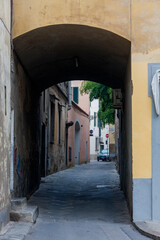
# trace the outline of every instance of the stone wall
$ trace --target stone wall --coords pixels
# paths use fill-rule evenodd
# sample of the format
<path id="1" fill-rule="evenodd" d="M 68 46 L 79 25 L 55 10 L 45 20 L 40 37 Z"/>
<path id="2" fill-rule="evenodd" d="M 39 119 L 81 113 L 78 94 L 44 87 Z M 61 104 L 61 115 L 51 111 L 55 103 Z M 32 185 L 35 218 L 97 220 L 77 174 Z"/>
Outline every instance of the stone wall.
<path id="1" fill-rule="evenodd" d="M 62 89 L 57 87 L 58 86 L 53 86 L 49 88 L 49 92 L 51 96 L 55 96 L 58 100 L 55 99 L 54 103 L 55 105 L 55 118 L 54 137 L 54 143 L 51 143 L 50 138 L 51 130 L 51 126 L 50 122 L 51 118 L 51 114 L 50 101 L 49 102 L 49 127 L 48 146 L 48 156 L 50 160 L 50 169 L 48 170 L 48 174 L 50 174 L 61 170 L 66 168 L 66 128 L 67 118 L 68 112 L 67 114 L 68 106 L 68 102 L 66 89 L 64 84 Z M 59 139 L 58 132 L 59 128 L 58 117 L 59 119 L 58 112 L 58 105 L 62 106 L 61 109 L 61 132 L 60 141 L 59 143 Z M 60 89 L 65 91 L 65 96 L 60 90 Z"/>
<path id="2" fill-rule="evenodd" d="M 9 220 L 9 216 L 10 194 L 10 174 L 9 169 L 10 169 L 9 165 L 10 155 L 10 10 L 11 8 L 9 0 L 1 0 L 0 3 L 0 230 Z"/>
<path id="3" fill-rule="evenodd" d="M 39 129 L 40 125 L 39 118 L 39 97 L 33 83 L 23 68 L 21 64 L 14 54 L 14 68 L 12 72 L 12 93 L 11 91 L 12 108 L 14 111 L 14 148 L 13 152 L 14 166 L 14 189 L 13 196 L 18 197 L 24 196 L 28 197 L 38 188 L 40 179 L 39 168 L 39 149 L 40 145 L 39 138 Z"/>

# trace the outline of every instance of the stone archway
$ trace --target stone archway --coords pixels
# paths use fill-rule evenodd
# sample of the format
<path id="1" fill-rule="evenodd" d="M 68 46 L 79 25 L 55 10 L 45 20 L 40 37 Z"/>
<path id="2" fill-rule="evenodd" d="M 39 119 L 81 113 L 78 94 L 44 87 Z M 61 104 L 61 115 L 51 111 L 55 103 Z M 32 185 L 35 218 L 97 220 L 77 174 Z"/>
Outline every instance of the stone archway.
<path id="1" fill-rule="evenodd" d="M 121 131 L 124 133 L 123 138 L 126 146 L 123 150 L 123 159 L 125 159 L 122 164 L 123 165 L 121 174 L 123 174 L 124 188 L 122 189 L 126 192 L 131 212 L 132 210 L 132 138 L 131 131 L 132 133 L 131 116 L 132 112 L 131 99 L 132 90 L 131 83 L 131 54 L 130 56 L 131 43 L 128 39 L 116 34 L 113 32 L 99 28 L 90 26 L 75 24 L 61 24 L 57 25 L 52 25 L 38 28 L 18 36 L 14 40 L 14 51 L 18 59 L 15 59 L 15 63 L 20 63 L 27 76 L 19 79 L 21 85 L 24 80 L 23 86 L 26 86 L 25 90 L 33 92 L 29 94 L 31 100 L 31 96 L 37 105 L 40 92 L 53 85 L 59 83 L 72 80 L 89 80 L 104 84 L 113 88 L 120 89 L 122 90 L 124 99 L 123 124 Z M 30 114 L 37 122 L 37 116 L 35 110 L 30 110 L 34 112 Z M 77 125 L 75 130 L 76 132 L 76 137 L 79 137 L 80 126 Z M 79 162 L 79 156 L 80 150 L 75 149 L 77 153 L 76 160 L 77 165 Z M 16 84 L 13 89 L 17 90 Z M 31 174 L 33 171 L 31 168 L 30 170 Z M 21 138 L 20 134 L 17 139 Z M 15 69 L 19 69 L 17 65 Z M 127 131 L 123 131 L 125 127 Z M 38 159 L 34 162 L 38 163 Z M 34 139 L 38 136 L 35 132 L 36 136 Z M 33 152 L 36 151 L 34 147 Z M 36 124 L 35 131 L 37 126 Z M 31 137 L 33 132 L 32 130 Z"/>

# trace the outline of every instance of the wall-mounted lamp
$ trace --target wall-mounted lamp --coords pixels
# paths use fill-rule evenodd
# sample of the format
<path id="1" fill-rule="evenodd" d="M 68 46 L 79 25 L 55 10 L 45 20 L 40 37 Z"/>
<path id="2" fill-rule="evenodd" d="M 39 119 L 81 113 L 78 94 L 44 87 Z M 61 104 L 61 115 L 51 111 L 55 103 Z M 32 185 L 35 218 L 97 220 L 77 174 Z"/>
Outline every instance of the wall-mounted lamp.
<path id="1" fill-rule="evenodd" d="M 79 64 L 78 57 L 75 57 L 75 65 L 77 69 L 79 66 Z"/>

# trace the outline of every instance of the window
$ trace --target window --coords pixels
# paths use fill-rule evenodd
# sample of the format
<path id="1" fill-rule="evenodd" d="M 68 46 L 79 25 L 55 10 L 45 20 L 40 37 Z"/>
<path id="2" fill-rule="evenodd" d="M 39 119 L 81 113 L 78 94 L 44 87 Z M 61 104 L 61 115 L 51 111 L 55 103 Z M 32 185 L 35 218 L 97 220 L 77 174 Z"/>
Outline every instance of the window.
<path id="1" fill-rule="evenodd" d="M 79 102 L 79 88 L 77 87 L 73 87 L 73 101 L 78 104 Z"/>
<path id="2" fill-rule="evenodd" d="M 51 123 L 50 128 L 50 132 L 51 130 L 50 135 L 50 142 L 53 143 L 54 143 L 54 139 L 55 125 L 55 105 L 52 101 L 51 104 L 51 120 L 50 125 Z"/>
<path id="3" fill-rule="evenodd" d="M 94 127 L 96 127 L 96 112 L 94 112 Z"/>

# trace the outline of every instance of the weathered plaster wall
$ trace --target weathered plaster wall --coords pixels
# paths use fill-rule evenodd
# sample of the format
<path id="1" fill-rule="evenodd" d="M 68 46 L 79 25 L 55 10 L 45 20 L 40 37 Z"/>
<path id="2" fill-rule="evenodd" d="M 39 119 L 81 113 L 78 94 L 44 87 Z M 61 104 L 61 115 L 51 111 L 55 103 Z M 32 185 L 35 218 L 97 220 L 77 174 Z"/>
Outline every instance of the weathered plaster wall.
<path id="1" fill-rule="evenodd" d="M 147 95 L 147 68 L 148 61 L 149 62 L 159 61 L 160 49 L 160 40 L 159 36 L 160 32 L 159 26 L 160 18 L 159 14 L 160 4 L 158 0 L 153 1 L 147 0 L 136 0 L 130 1 L 124 0 L 118 1 L 118 9 L 117 6 L 117 1 L 110 0 L 100 1 L 96 0 L 87 2 L 81 1 L 59 1 L 55 0 L 41 1 L 41 5 L 38 1 L 22 1 L 14 0 L 14 21 L 13 28 L 14 38 L 33 29 L 54 24 L 82 24 L 106 29 L 126 38 L 132 41 L 132 64 L 133 96 L 133 159 L 133 176 L 138 177 L 142 174 L 147 177 L 151 177 L 151 115 L 151 101 Z M 148 145 L 147 150 L 138 143 L 142 141 L 144 146 Z M 144 164 L 148 166 L 142 173 L 142 168 Z M 145 117 L 146 115 L 147 119 L 146 124 L 139 124 L 144 122 Z M 138 109 L 142 109 L 141 113 L 137 116 Z M 137 99 L 141 99 L 140 104 L 137 105 Z M 137 80 L 139 79 L 138 74 L 141 74 L 141 81 Z M 137 161 L 141 155 L 141 162 Z M 143 87 L 143 94 L 141 90 Z M 146 135 L 150 137 L 146 138 Z"/>
<path id="2" fill-rule="evenodd" d="M 87 0 L 89 1 L 78 0 L 74 1 L 70 0 L 69 1 L 63 0 L 42 0 L 40 5 L 39 0 L 33 0 L 24 1 L 14 0 L 13 10 L 14 12 L 14 19 L 13 23 L 14 25 L 13 32 L 14 38 L 24 33 L 40 27 L 51 25 L 62 24 L 74 24 L 87 25 L 96 27 L 106 29 L 115 33 L 128 39 L 130 38 L 130 1 L 126 0 L 119 0 L 117 8 L 117 0 Z"/>
<path id="3" fill-rule="evenodd" d="M 151 1 L 147 0 L 143 1 L 134 0 L 132 7 L 132 53 L 131 57 L 132 65 L 133 96 L 132 101 L 132 114 L 133 118 L 132 120 L 133 124 L 132 128 L 133 134 L 133 178 L 152 178 L 152 168 L 151 149 L 152 145 L 151 138 L 151 114 L 151 99 L 148 95 L 148 62 L 160 62 L 160 40 L 159 36 L 160 32 L 159 25 L 160 21 L 160 17 L 159 13 L 160 9 L 160 2 L 156 0 L 157 1 Z"/>
<path id="4" fill-rule="evenodd" d="M 10 193 L 10 176 L 9 172 L 10 166 L 10 128 L 10 0 L 2 0 L 0 3 L 0 229 L 8 222 L 9 218 Z"/>
<path id="5" fill-rule="evenodd" d="M 146 199 L 145 192 L 148 192 L 147 199 L 148 205 L 150 205 L 151 191 L 150 184 L 152 176 L 152 126 L 151 124 L 152 108 L 151 100 L 148 95 L 148 63 L 160 62 L 160 30 L 159 26 L 160 20 L 160 4 L 159 0 L 131 0 L 133 1 L 124 0 L 118 1 L 118 8 L 117 5 L 117 0 L 72 1 L 72 0 L 67 1 L 63 0 L 59 1 L 55 0 L 54 1 L 48 0 L 46 1 L 42 0 L 40 5 L 38 0 L 32 1 L 25 1 L 14 0 L 14 22 L 13 29 L 14 37 L 16 37 L 31 30 L 44 26 L 56 24 L 65 24 L 69 23 L 93 26 L 111 31 L 130 40 L 132 44 L 131 55 L 131 77 L 133 84 L 132 107 L 132 153 L 133 159 L 132 163 L 133 175 L 133 210 L 134 214 L 133 218 L 136 220 L 146 219 L 146 208 L 143 199 Z M 151 214 L 148 210 L 148 219 L 151 219 Z M 143 210 L 141 212 L 137 212 L 138 208 Z M 141 189 L 146 189 L 143 193 Z M 129 157 L 130 153 L 127 154 Z"/>
<path id="6" fill-rule="evenodd" d="M 48 147 L 49 145 L 48 151 L 48 155 L 50 159 L 50 170 L 48 170 L 48 174 L 49 174 L 62 170 L 66 168 L 66 126 L 68 114 L 68 99 L 65 97 L 57 86 L 53 86 L 49 88 L 49 91 L 50 95 L 54 95 L 58 100 L 57 102 L 56 98 L 54 102 L 55 106 L 55 120 L 54 143 L 51 143 L 50 139 L 51 129 L 51 125 L 49 125 L 49 130 Z M 58 124 L 59 119 L 58 112 L 58 104 L 62 105 L 61 118 L 61 131 L 60 142 L 59 144 L 58 129 L 59 129 Z M 51 114 L 51 110 L 49 106 L 49 121 L 50 123 Z M 50 105 L 50 100 L 49 103 Z"/>
<path id="7" fill-rule="evenodd" d="M 68 122 L 72 121 L 75 124 L 69 128 L 68 133 L 68 148 L 71 147 L 72 149 L 72 160 L 73 161 L 69 162 L 69 151 L 68 154 L 68 166 L 70 165 L 74 165 L 75 163 L 75 153 L 74 155 L 75 147 L 75 125 L 76 121 L 78 121 L 80 125 L 80 164 L 87 162 L 89 162 L 90 158 L 90 143 L 89 132 L 90 128 L 89 117 L 89 94 L 85 94 L 81 95 L 80 93 L 80 89 L 82 82 L 81 80 L 77 80 L 75 81 L 71 81 L 72 93 L 72 99 L 73 97 L 73 87 L 78 87 L 79 92 L 78 93 L 78 104 L 74 103 L 74 101 L 72 101 L 72 109 L 68 111 Z"/>
<path id="8" fill-rule="evenodd" d="M 159 36 L 160 32 L 159 26 L 160 20 L 159 12 L 160 10 L 160 3 L 158 0 L 152 1 L 148 0 L 142 1 L 134 0 L 132 7 L 132 52 L 131 56 L 132 68 L 133 93 L 132 102 L 132 138 L 133 160 L 133 220 L 151 220 L 152 218 L 152 181 L 152 101 L 148 94 L 148 63 L 155 63 L 160 62 L 160 40 Z"/>
<path id="9" fill-rule="evenodd" d="M 1 24 L 2 22 L 4 26 L 6 31 L 10 34 L 10 30 L 11 18 L 11 1 L 9 0 L 1 0 L 0 5 L 0 18 Z"/>
<path id="10" fill-rule="evenodd" d="M 68 122 L 72 121 L 74 123 L 73 126 L 69 127 L 68 132 L 68 148 L 71 147 L 72 149 L 72 153 L 71 162 L 68 161 L 68 166 L 73 165 L 75 164 L 74 159 L 74 155 L 75 137 L 75 122 L 78 120 L 80 124 L 81 129 L 80 130 L 80 164 L 85 163 L 86 161 L 86 141 L 88 141 L 88 153 L 87 162 L 91 161 L 90 160 L 90 145 L 89 132 L 90 128 L 89 121 L 89 115 L 79 109 L 78 105 L 72 101 L 72 106 L 71 110 L 68 111 Z M 69 150 L 68 152 L 68 160 L 69 158 Z"/>
<path id="11" fill-rule="evenodd" d="M 11 92 L 12 107 L 14 110 L 14 117 L 15 115 L 14 124 L 14 135 L 15 139 L 14 148 L 14 196 L 19 197 L 25 196 L 29 197 L 37 188 L 39 185 L 40 178 L 39 173 L 39 145 L 40 147 L 39 138 L 39 114 L 39 95 L 36 94 L 36 89 L 34 89 L 34 85 L 29 78 L 18 60 L 14 55 L 14 70 L 12 73 L 12 94 Z"/>
<path id="12" fill-rule="evenodd" d="M 80 93 L 80 89 L 83 82 L 82 80 L 77 80 L 75 81 L 71 81 L 72 93 L 72 99 L 73 97 L 73 87 L 77 87 L 79 88 L 78 103 L 78 107 L 79 105 L 81 109 L 82 108 L 89 116 L 90 108 L 89 94 L 85 94 L 81 95 Z"/>

